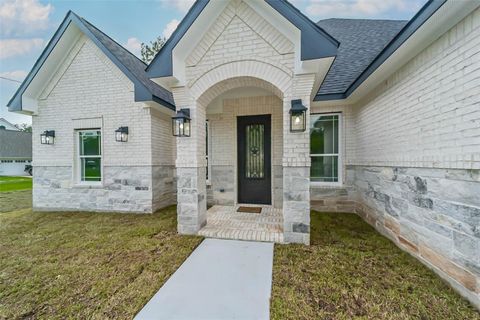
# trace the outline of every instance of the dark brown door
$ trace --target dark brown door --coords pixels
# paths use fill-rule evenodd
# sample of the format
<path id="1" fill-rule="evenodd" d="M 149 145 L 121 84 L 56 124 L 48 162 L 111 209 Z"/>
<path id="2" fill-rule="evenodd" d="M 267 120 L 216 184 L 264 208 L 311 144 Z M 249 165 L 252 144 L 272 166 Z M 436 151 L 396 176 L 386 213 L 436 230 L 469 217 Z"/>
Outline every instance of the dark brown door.
<path id="1" fill-rule="evenodd" d="M 238 203 L 261 204 L 271 204 L 271 115 L 261 115 L 259 116 L 243 116 L 237 118 L 238 160 Z"/>

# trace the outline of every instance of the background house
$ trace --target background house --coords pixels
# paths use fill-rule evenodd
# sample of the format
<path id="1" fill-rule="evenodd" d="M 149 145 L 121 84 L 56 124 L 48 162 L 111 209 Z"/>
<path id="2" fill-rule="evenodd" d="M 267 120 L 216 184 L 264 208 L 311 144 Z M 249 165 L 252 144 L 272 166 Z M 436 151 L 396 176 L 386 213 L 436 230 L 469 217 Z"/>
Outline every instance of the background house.
<path id="1" fill-rule="evenodd" d="M 19 130 L 16 126 L 9 122 L 5 119 L 4 118 L 0 118 L 0 129 L 4 129 L 9 130 L 19 131 Z"/>
<path id="2" fill-rule="evenodd" d="M 21 131 L 12 124 L 0 117 L 0 175 L 9 176 L 28 175 L 25 171 L 25 166 L 31 164 L 32 160 L 32 133 Z"/>

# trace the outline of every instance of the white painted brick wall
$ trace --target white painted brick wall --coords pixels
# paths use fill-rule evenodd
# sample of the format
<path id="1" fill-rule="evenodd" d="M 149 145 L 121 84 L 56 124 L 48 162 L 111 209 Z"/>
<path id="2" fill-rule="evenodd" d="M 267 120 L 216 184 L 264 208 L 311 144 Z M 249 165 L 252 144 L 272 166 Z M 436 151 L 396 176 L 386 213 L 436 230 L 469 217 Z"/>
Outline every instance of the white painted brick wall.
<path id="1" fill-rule="evenodd" d="M 175 141 L 172 132 L 172 123 L 171 116 L 165 113 L 154 110 L 152 110 L 151 125 L 151 142 L 152 164 L 155 165 L 175 165 L 176 152 Z"/>
<path id="2" fill-rule="evenodd" d="M 294 48 L 292 43 L 242 1 L 232 1 L 220 15 L 196 48 L 187 59 L 187 86 L 172 89 L 177 108 L 190 107 L 192 115 L 192 136 L 188 141 L 181 138 L 177 140 L 177 166 L 202 166 L 206 164 L 203 158 L 204 152 L 204 132 L 203 127 L 204 111 L 209 101 L 225 90 L 221 80 L 242 77 L 255 77 L 267 80 L 277 86 L 273 91 L 281 95 L 288 91 L 292 85 L 293 71 Z M 246 86 L 254 86 L 256 81 L 245 82 Z"/>
<path id="3" fill-rule="evenodd" d="M 252 59 L 257 60 L 266 61 L 287 71 L 293 70 L 293 44 L 243 2 L 238 5 L 232 1 L 218 18 L 210 30 L 204 37 L 200 43 L 187 60 L 188 65 L 187 70 L 187 78 L 190 85 L 202 75 L 214 67 L 231 61 L 248 60 Z"/>
<path id="4" fill-rule="evenodd" d="M 39 114 L 33 117 L 33 157 L 35 166 L 71 166 L 74 159 L 74 119 L 95 118 L 101 118 L 103 123 L 102 131 L 103 139 L 103 165 L 137 165 L 151 165 L 151 119 L 150 112 L 143 103 L 134 102 L 133 84 L 101 51 L 93 42 L 83 36 L 73 51 L 65 61 L 63 65 L 43 94 L 43 99 L 39 101 Z M 129 143 L 120 143 L 115 141 L 114 132 L 119 126 L 129 126 Z M 56 130 L 56 139 L 54 145 L 41 145 L 39 134 L 45 130 Z"/>
<path id="5" fill-rule="evenodd" d="M 480 9 L 477 9 L 395 73 L 382 85 L 374 91 L 378 94 L 361 103 L 354 108 L 355 115 L 355 157 L 348 157 L 348 163 L 362 165 L 389 165 L 413 167 L 471 168 L 480 169 Z"/>

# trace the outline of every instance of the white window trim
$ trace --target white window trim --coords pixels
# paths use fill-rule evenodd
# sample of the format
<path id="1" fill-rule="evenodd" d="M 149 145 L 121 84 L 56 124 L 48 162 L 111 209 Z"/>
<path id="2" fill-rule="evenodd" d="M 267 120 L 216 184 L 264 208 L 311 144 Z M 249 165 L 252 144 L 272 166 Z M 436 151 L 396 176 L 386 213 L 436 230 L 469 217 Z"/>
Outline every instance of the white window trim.
<path id="1" fill-rule="evenodd" d="M 324 116 L 337 115 L 338 117 L 338 127 L 339 131 L 338 132 L 338 181 L 336 182 L 310 181 L 311 186 L 320 187 L 340 187 L 344 185 L 343 178 L 343 112 L 333 112 L 325 113 L 317 112 L 315 113 L 310 113 L 309 118 L 313 115 L 320 115 Z M 333 155 L 337 155 L 337 154 L 321 154 L 324 156 Z M 307 129 L 310 131 L 310 127 Z M 308 140 L 310 141 L 310 135 Z M 311 117 L 309 120 L 311 121 Z"/>
<path id="2" fill-rule="evenodd" d="M 211 164 L 212 161 L 211 156 L 212 155 L 211 150 L 211 144 L 212 146 L 211 137 L 211 124 L 209 120 L 207 118 L 206 122 L 207 128 L 207 133 L 206 131 L 207 137 L 207 139 L 208 143 L 206 143 L 206 147 L 207 153 L 206 158 L 207 162 L 207 166 L 208 178 L 206 181 L 207 186 L 211 185 L 211 179 L 212 175 Z"/>
<path id="3" fill-rule="evenodd" d="M 104 164 L 103 157 L 104 148 L 103 139 L 103 132 L 101 128 L 97 128 L 95 129 L 76 129 L 75 132 L 76 145 L 75 162 L 75 168 L 76 166 L 75 175 L 75 185 L 80 187 L 83 186 L 103 186 L 104 176 L 103 177 L 104 171 L 104 167 L 103 169 Z M 100 171 L 100 181 L 81 181 L 81 169 L 80 142 L 79 138 L 80 136 L 80 132 L 95 132 L 100 130 L 101 137 L 100 141 L 101 145 L 100 162 L 101 160 Z M 82 156 L 85 158 L 98 158 L 98 156 Z"/>

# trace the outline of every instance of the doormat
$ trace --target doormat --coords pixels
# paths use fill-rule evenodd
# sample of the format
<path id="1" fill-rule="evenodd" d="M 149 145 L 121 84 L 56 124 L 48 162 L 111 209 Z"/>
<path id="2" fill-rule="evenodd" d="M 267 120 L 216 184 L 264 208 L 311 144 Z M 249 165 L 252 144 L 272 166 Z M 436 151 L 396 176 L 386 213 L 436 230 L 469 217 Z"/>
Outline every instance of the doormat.
<path id="1" fill-rule="evenodd" d="M 240 206 L 237 210 L 237 212 L 255 213 L 261 213 L 262 209 L 261 207 L 248 207 Z"/>

